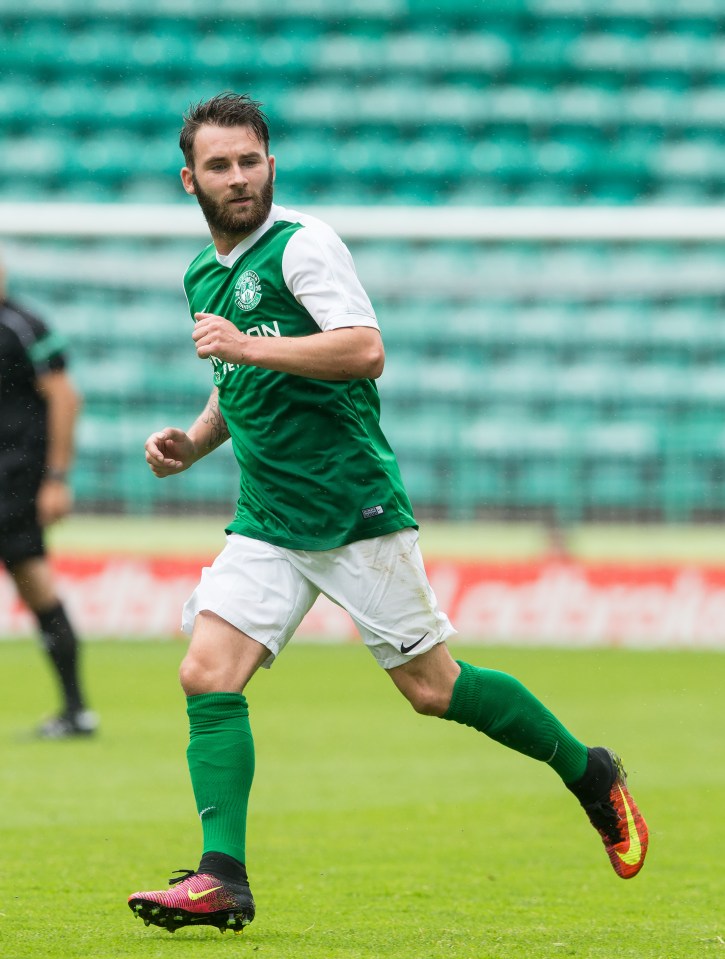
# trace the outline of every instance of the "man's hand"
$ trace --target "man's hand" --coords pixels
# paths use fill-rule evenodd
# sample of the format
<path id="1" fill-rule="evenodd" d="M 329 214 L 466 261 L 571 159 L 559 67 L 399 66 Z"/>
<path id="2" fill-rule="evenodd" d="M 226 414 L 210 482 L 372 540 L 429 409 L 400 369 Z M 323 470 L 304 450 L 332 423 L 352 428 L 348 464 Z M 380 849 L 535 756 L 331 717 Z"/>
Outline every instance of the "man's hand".
<path id="1" fill-rule="evenodd" d="M 71 510 L 73 503 L 73 497 L 70 488 L 65 480 L 50 476 L 45 476 L 41 482 L 36 499 L 36 506 L 38 522 L 41 527 L 46 527 L 65 517 Z"/>
<path id="2" fill-rule="evenodd" d="M 247 342 L 252 338 L 238 329 L 233 323 L 223 317 L 214 314 L 202 313 L 195 313 L 196 322 L 192 335 L 196 345 L 197 354 L 199 358 L 206 359 L 213 356 L 223 361 L 241 365 L 245 365 L 245 353 Z"/>
<path id="3" fill-rule="evenodd" d="M 145 443 L 145 458 L 154 475 L 161 478 L 181 472 L 191 467 L 198 457 L 195 444 L 182 429 L 168 427 L 151 435 Z"/>

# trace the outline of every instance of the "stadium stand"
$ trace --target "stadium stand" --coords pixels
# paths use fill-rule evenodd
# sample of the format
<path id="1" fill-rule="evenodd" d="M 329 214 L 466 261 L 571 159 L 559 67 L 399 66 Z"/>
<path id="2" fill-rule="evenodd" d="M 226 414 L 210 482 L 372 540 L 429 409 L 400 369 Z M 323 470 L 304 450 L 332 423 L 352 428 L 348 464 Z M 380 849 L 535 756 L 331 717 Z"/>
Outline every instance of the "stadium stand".
<path id="1" fill-rule="evenodd" d="M 288 0 L 272 4 L 246 3 L 243 19 L 233 3 L 193 12 L 181 2 L 70 2 L 1 0 L 3 72 L 0 88 L 2 190 L 14 198 L 42 193 L 119 199 L 139 197 L 142 185 L 165 197 L 178 198 L 175 138 L 181 111 L 192 101 L 224 88 L 251 88 L 267 105 L 284 165 L 284 188 L 301 202 L 336 202 L 360 190 L 363 175 L 369 202 L 466 203 L 484 188 L 495 202 L 626 202 L 717 195 L 725 178 L 721 113 L 725 41 L 719 33 L 721 12 L 715 2 L 674 3 L 664 0 L 626 4 L 595 2 L 438 2 L 382 0 L 369 4 Z"/>
<path id="2" fill-rule="evenodd" d="M 497 205 L 710 204 L 720 202 L 725 184 L 725 12 L 718 0 L 394 0 L 245 0 L 243 20 L 234 0 L 221 0 L 206 12 L 188 0 L 34 0 L 22 4 L 0 0 L 0 199 L 182 202 L 177 135 L 181 113 L 190 103 L 227 88 L 249 90 L 267 105 L 279 161 L 278 196 L 286 205 L 336 204 Z M 725 508 L 725 335 L 721 246 L 711 243 L 488 243 L 373 240 L 350 243 L 384 327 L 389 363 L 382 382 L 387 426 L 420 512 L 462 518 L 495 513 L 548 516 L 565 523 L 587 516 L 635 515 L 678 520 L 704 519 Z M 137 450 L 150 427 L 193 417 L 209 388 L 206 372 L 190 351 L 187 314 L 178 279 L 196 246 L 169 238 L 168 244 L 90 243 L 79 249 L 8 242 L 17 295 L 28 297 L 74 342 L 74 369 L 87 398 L 77 480 L 78 500 L 86 508 L 156 510 L 173 498 L 180 508 L 209 503 L 223 509 L 234 496 L 234 472 L 207 463 L 170 490 L 150 481 Z M 153 260 L 159 271 L 137 283 L 141 263 Z"/>

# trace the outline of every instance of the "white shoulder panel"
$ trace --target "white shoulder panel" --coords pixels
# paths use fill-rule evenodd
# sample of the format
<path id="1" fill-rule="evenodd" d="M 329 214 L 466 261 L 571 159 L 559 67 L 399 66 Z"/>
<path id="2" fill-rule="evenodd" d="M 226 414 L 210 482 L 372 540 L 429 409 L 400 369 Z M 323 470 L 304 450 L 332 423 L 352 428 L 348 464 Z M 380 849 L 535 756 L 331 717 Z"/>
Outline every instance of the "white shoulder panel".
<path id="1" fill-rule="evenodd" d="M 371 303 L 357 276 L 351 254 L 334 230 L 318 219 L 295 211 L 290 220 L 301 223 L 302 227 L 292 236 L 285 249 L 282 260 L 282 272 L 287 287 L 298 302 L 307 310 L 323 331 L 353 326 L 378 327 L 377 319 Z M 283 211 L 290 214 L 294 211 Z"/>

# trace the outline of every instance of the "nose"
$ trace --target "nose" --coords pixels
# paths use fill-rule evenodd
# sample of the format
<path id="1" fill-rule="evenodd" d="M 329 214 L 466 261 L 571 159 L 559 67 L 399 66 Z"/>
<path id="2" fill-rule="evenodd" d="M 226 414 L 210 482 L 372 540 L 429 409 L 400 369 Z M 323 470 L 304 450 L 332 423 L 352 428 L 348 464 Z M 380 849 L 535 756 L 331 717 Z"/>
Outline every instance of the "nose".
<path id="1" fill-rule="evenodd" d="M 247 171 L 241 164 L 235 164 L 230 167 L 230 181 L 234 184 L 245 184 L 248 182 Z"/>

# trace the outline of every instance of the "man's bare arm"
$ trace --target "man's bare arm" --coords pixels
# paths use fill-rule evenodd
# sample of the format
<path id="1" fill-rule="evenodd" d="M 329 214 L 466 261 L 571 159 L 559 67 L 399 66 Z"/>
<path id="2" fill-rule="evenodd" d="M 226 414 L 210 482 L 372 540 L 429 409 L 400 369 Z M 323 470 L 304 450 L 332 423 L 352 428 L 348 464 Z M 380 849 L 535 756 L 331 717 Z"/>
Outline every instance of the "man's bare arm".
<path id="1" fill-rule="evenodd" d="M 175 427 L 167 427 L 149 437 L 145 445 L 145 458 L 155 476 L 161 478 L 182 472 L 218 447 L 229 438 L 229 433 L 219 406 L 218 391 L 215 386 L 210 395 L 204 410 L 187 432 Z"/>
<path id="2" fill-rule="evenodd" d="M 219 405 L 218 389 L 214 387 L 203 411 L 188 431 L 188 435 L 196 447 L 198 452 L 197 459 L 213 451 L 225 442 L 230 436 L 228 429 Z"/>
<path id="3" fill-rule="evenodd" d="M 384 363 L 384 347 L 378 329 L 358 326 L 342 328 L 304 337 L 262 337 L 245 334 L 225 318 L 212 314 L 195 314 L 197 321 L 192 334 L 199 358 L 215 357 L 224 361 L 246 366 L 254 366 L 311 378 L 335 381 L 346 381 L 359 378 L 376 378 L 381 375 Z"/>
<path id="4" fill-rule="evenodd" d="M 68 514 L 72 506 L 72 494 L 68 484 L 67 475 L 73 463 L 76 419 L 81 406 L 81 399 L 69 375 L 63 369 L 42 374 L 36 379 L 36 389 L 46 402 L 47 437 L 45 472 L 38 492 L 36 504 L 38 519 L 42 526 L 50 525 Z"/>
<path id="5" fill-rule="evenodd" d="M 65 474 L 70 468 L 73 461 L 75 425 L 81 403 L 80 397 L 66 371 L 54 371 L 39 376 L 36 382 L 37 390 L 45 398 L 47 411 L 47 436 L 46 467 L 52 473 Z"/>

